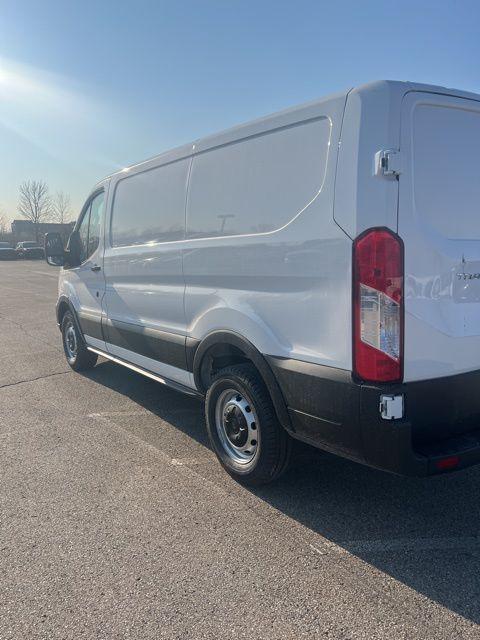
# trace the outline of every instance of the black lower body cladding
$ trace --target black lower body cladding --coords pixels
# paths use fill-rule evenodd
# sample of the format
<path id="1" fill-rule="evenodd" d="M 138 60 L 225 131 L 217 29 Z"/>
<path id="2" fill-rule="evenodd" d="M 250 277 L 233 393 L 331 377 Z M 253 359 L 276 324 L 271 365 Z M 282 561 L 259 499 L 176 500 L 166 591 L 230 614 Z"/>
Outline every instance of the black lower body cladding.
<path id="1" fill-rule="evenodd" d="M 268 361 L 279 383 L 286 400 L 294 429 L 293 436 L 313 445 L 375 467 L 404 475 L 422 476 L 437 473 L 442 469 L 436 463 L 445 458 L 459 458 L 453 468 L 458 469 L 480 462 L 480 370 L 443 378 L 393 385 L 375 385 L 356 383 L 348 371 L 293 360 L 268 356 Z M 379 408 L 381 395 L 404 395 L 404 418 L 397 420 L 386 420 L 381 417 Z"/>
<path id="2" fill-rule="evenodd" d="M 359 418 L 360 386 L 351 383 L 351 376 L 348 371 L 295 360 L 268 356 L 267 359 L 278 381 L 288 407 L 295 436 L 313 444 L 356 458 L 361 459 L 361 436 L 358 422 Z"/>

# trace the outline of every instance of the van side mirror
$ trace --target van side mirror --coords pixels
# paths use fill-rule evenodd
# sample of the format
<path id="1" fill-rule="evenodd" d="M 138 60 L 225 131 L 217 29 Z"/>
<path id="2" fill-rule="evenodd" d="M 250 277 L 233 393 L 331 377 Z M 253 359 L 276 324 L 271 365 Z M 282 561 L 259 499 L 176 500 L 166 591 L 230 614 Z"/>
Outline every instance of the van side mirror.
<path id="1" fill-rule="evenodd" d="M 66 257 L 62 236 L 57 232 L 50 232 L 45 235 L 44 250 L 45 248 L 45 257 L 48 264 L 52 266 L 64 266 Z"/>
<path id="2" fill-rule="evenodd" d="M 65 254 L 65 266 L 70 267 L 76 267 L 80 265 L 81 261 L 81 256 L 82 250 L 81 246 L 80 237 L 78 231 L 74 230 L 71 234 L 68 241 L 67 248 Z"/>

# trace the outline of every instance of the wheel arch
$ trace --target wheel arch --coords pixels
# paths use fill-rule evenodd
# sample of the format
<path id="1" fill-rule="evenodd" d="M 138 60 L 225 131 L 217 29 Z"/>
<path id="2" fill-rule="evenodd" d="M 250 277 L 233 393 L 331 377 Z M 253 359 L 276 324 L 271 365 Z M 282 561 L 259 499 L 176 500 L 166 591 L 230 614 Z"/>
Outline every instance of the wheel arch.
<path id="1" fill-rule="evenodd" d="M 57 301 L 56 310 L 57 324 L 60 330 L 64 315 L 67 311 L 71 312 L 74 319 L 75 324 L 80 337 L 84 344 L 86 344 L 82 329 L 81 328 L 76 311 L 71 301 L 67 297 L 62 295 Z"/>
<path id="2" fill-rule="evenodd" d="M 73 307 L 70 302 L 66 296 L 61 296 L 58 300 L 56 307 L 56 312 L 57 324 L 60 329 L 63 317 L 68 310 L 74 312 Z"/>
<path id="3" fill-rule="evenodd" d="M 293 430 L 285 399 L 278 383 L 267 361 L 258 349 L 248 340 L 240 334 L 225 330 L 210 332 L 198 345 L 194 354 L 192 367 L 195 383 L 198 390 L 205 393 L 209 385 L 210 380 L 215 371 L 230 365 L 245 362 L 251 362 L 258 372 L 269 392 L 280 424 L 288 431 Z"/>

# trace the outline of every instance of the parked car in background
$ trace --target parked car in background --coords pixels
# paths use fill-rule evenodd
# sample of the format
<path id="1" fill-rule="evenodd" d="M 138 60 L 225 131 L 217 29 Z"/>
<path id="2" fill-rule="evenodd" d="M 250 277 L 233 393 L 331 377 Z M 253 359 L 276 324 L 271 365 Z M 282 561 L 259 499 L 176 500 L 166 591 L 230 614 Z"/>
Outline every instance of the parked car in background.
<path id="1" fill-rule="evenodd" d="M 32 259 L 44 259 L 44 249 L 40 246 L 34 241 L 24 241 L 18 243 L 15 250 L 17 257 L 21 258 Z"/>
<path id="2" fill-rule="evenodd" d="M 15 249 L 7 242 L 0 242 L 0 260 L 9 260 L 16 259 L 17 255 Z"/>

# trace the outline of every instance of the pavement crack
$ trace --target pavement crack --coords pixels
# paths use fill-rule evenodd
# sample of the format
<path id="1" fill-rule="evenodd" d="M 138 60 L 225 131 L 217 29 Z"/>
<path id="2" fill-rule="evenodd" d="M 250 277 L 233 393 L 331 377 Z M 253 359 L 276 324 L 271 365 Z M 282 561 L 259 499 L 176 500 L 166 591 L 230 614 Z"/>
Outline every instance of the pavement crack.
<path id="1" fill-rule="evenodd" d="M 56 376 L 72 373 L 71 371 L 64 371 L 60 372 L 56 372 L 45 375 L 40 376 L 33 378 L 0 385 L 0 390 L 8 387 L 12 387 L 27 383 L 28 383 Z"/>
<path id="2" fill-rule="evenodd" d="M 23 324 L 16 321 L 7 316 L 0 314 L 0 319 L 4 320 L 12 324 L 20 329 L 23 333 L 29 337 L 34 338 L 40 342 L 59 351 L 60 348 L 58 344 L 54 344 L 42 337 L 37 332 L 34 334 L 29 331 Z"/>

